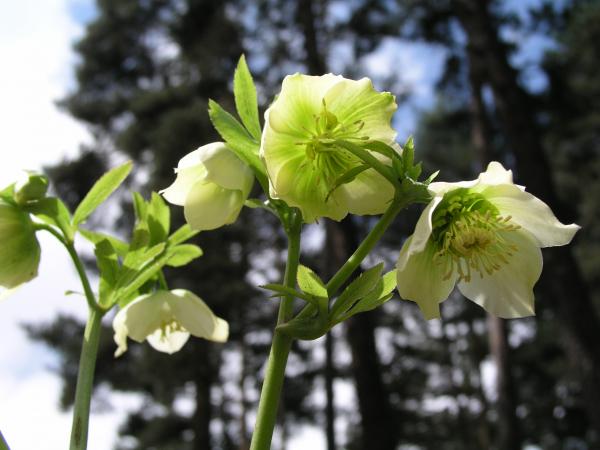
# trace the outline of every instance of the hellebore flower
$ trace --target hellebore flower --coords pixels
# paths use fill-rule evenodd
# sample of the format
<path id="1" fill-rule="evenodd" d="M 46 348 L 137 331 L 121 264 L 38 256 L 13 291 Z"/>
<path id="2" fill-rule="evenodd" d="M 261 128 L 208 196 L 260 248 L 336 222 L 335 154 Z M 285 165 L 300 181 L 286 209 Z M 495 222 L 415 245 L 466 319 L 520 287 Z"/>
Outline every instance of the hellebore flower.
<path id="1" fill-rule="evenodd" d="M 159 291 L 137 297 L 118 312 L 113 321 L 114 339 L 118 346 L 114 356 L 119 356 L 127 350 L 127 337 L 140 343 L 147 340 L 152 347 L 159 351 L 171 354 L 179 351 L 192 335 L 217 342 L 224 342 L 228 339 L 229 327 L 227 322 L 213 314 L 209 307 L 198 297 L 190 291 L 179 289 L 168 291 Z"/>
<path id="2" fill-rule="evenodd" d="M 32 279 L 37 276 L 41 250 L 35 235 L 33 224 L 28 214 L 22 211 L 15 205 L 0 199 L 0 286 L 11 289 Z"/>
<path id="3" fill-rule="evenodd" d="M 454 183 L 430 183 L 429 190 L 434 197 L 421 215 L 413 235 L 403 244 L 397 265 L 398 290 L 402 298 L 416 302 L 427 319 L 439 317 L 439 304 L 449 296 L 456 284 L 463 295 L 481 306 L 492 314 L 506 319 L 534 315 L 534 302 L 533 287 L 541 274 L 542 266 L 541 248 L 568 244 L 580 227 L 574 224 L 566 225 L 559 222 L 547 205 L 520 186 L 513 184 L 512 173 L 497 162 L 492 162 L 477 180 Z"/>
<path id="4" fill-rule="evenodd" d="M 161 192 L 165 199 L 173 204 L 183 206 L 185 218 L 192 228 L 200 230 L 211 230 L 235 222 L 250 192 L 253 181 L 253 175 L 251 169 L 244 163 L 222 142 L 216 142 L 203 146 L 188 154 L 179 161 L 176 171 L 177 176 L 175 182 Z"/>
<path id="5" fill-rule="evenodd" d="M 394 96 L 387 92 L 377 92 L 369 79 L 365 78 L 357 81 L 330 74 L 315 76 L 296 74 L 284 78 L 281 93 L 266 112 L 260 152 L 266 166 L 270 182 L 271 195 L 301 209 L 305 222 L 312 222 L 321 217 L 328 217 L 339 221 L 349 213 L 361 215 L 384 213 L 394 195 L 394 187 L 373 169 L 368 169 L 356 176 L 354 180 L 333 190 L 336 180 L 349 170 L 363 164 L 358 158 L 336 144 L 335 140 L 344 140 L 356 144 L 369 140 L 378 140 L 392 146 L 396 133 L 389 124 L 396 107 Z M 379 160 L 388 161 L 386 157 L 373 153 Z"/>

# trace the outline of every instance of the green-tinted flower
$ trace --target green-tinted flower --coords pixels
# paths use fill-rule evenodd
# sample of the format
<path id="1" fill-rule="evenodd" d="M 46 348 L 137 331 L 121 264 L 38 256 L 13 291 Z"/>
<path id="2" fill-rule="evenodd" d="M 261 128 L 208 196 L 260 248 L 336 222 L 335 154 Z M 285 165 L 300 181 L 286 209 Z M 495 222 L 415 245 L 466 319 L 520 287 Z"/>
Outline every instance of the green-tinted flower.
<path id="1" fill-rule="evenodd" d="M 161 192 L 167 201 L 184 207 L 184 213 L 186 220 L 192 228 L 200 230 L 211 230 L 235 222 L 250 192 L 253 181 L 253 175 L 251 169 L 244 163 L 222 142 L 216 142 L 201 147 L 190 153 L 180 160 L 176 170 L 177 176 L 175 182 Z"/>
<path id="2" fill-rule="evenodd" d="M 40 200 L 45 197 L 48 187 L 48 178 L 44 175 L 29 171 L 23 171 L 20 177 L 15 184 L 14 189 L 14 198 L 17 203 L 22 204 L 32 201 Z"/>
<path id="3" fill-rule="evenodd" d="M 567 225 L 560 223 L 546 204 L 517 185 L 513 184 L 511 171 L 505 170 L 501 164 L 493 161 L 477 180 L 454 183 L 433 183 L 428 187 L 433 198 L 420 217 L 414 233 L 403 245 L 397 265 L 398 287 L 401 297 L 417 302 L 427 319 L 439 317 L 439 303 L 448 297 L 456 283 L 462 294 L 494 315 L 506 318 L 524 317 L 534 314 L 533 287 L 541 274 L 542 266 L 541 247 L 565 245 L 570 242 L 579 227 L 575 224 Z"/>
<path id="4" fill-rule="evenodd" d="M 180 350 L 187 341 L 190 335 L 218 342 L 226 342 L 229 331 L 228 323 L 215 315 L 204 302 L 190 291 L 178 289 L 170 291 L 158 291 L 154 293 L 140 296 L 128 304 L 118 312 L 113 321 L 114 339 L 118 346 L 114 356 L 119 356 L 127 350 L 127 337 L 141 343 L 146 339 L 153 348 L 159 351 L 171 354 Z"/>
<path id="5" fill-rule="evenodd" d="M 396 107 L 394 96 L 386 92 L 380 93 L 375 91 L 370 80 L 366 78 L 357 81 L 330 74 L 316 77 L 297 74 L 284 78 L 281 93 L 266 112 L 260 152 L 266 166 L 270 181 L 271 195 L 301 209 L 305 222 L 312 222 L 321 216 L 341 220 L 348 212 L 361 215 L 383 213 L 393 198 L 394 190 L 390 183 L 374 170 L 369 169 L 361 173 L 352 181 L 332 191 L 338 178 L 347 171 L 362 164 L 359 159 L 335 144 L 335 140 L 346 140 L 355 144 L 370 140 L 378 140 L 392 146 L 396 133 L 389 124 Z M 387 160 L 380 155 L 374 154 L 378 159 Z"/>
<path id="6" fill-rule="evenodd" d="M 15 205 L 0 199 L 0 286 L 11 289 L 32 279 L 37 276 L 41 250 L 35 235 L 35 231 L 30 217 Z"/>

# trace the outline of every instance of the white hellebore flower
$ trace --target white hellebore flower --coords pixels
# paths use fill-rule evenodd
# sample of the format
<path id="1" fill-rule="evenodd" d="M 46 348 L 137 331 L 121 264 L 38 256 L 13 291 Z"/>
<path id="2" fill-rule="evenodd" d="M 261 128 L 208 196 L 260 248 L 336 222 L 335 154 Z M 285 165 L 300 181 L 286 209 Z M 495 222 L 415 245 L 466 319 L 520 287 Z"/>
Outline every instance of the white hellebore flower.
<path id="1" fill-rule="evenodd" d="M 118 312 L 113 321 L 114 339 L 118 346 L 114 356 L 119 356 L 127 350 L 127 337 L 140 343 L 147 340 L 152 347 L 159 351 L 171 354 L 179 351 L 192 335 L 217 342 L 224 342 L 228 339 L 229 329 L 228 323 L 214 314 L 204 301 L 191 292 L 182 289 L 167 291 L 159 291 L 137 297 Z"/>
<path id="2" fill-rule="evenodd" d="M 250 192 L 253 182 L 253 175 L 251 169 L 244 163 L 222 142 L 216 142 L 203 146 L 188 154 L 179 161 L 176 171 L 177 176 L 175 182 L 161 192 L 165 199 L 173 204 L 183 206 L 185 218 L 192 228 L 199 230 L 211 230 L 235 222 Z"/>
<path id="3" fill-rule="evenodd" d="M 429 190 L 434 197 L 421 215 L 413 234 L 403 245 L 397 265 L 398 290 L 402 298 L 416 302 L 427 319 L 439 317 L 439 304 L 449 296 L 456 283 L 462 294 L 496 316 L 510 318 L 534 315 L 534 301 L 533 288 L 542 271 L 541 247 L 567 245 L 580 227 L 574 224 L 566 225 L 559 222 L 547 205 L 520 186 L 513 184 L 512 173 L 497 162 L 492 162 L 477 180 L 452 183 L 430 183 Z"/>

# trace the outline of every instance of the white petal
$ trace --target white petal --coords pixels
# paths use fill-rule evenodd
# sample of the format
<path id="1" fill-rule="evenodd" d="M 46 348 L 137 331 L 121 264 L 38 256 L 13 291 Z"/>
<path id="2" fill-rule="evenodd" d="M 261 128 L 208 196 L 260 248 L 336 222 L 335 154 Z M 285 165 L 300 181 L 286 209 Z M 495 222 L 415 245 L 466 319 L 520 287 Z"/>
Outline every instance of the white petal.
<path id="1" fill-rule="evenodd" d="M 186 331 L 173 331 L 163 334 L 163 330 L 159 329 L 147 337 L 148 342 L 155 350 L 170 354 L 172 354 L 180 350 L 185 344 L 191 335 Z"/>
<path id="2" fill-rule="evenodd" d="M 435 248 L 430 242 L 422 252 L 409 254 L 412 236 L 404 243 L 399 257 L 404 263 L 397 265 L 397 285 L 400 296 L 404 299 L 414 301 L 418 304 L 426 319 L 440 318 L 439 303 L 447 299 L 453 289 L 457 276 L 455 272 L 447 279 L 443 279 L 447 271 L 443 264 L 439 264 L 434 261 Z"/>
<path id="3" fill-rule="evenodd" d="M 442 200 L 442 196 L 435 196 L 423 211 L 420 216 L 415 228 L 413 235 L 406 241 L 402 249 L 398 262 L 399 271 L 403 269 L 408 260 L 413 254 L 422 252 L 425 248 L 431 235 L 432 229 L 432 216 L 435 209 Z"/>
<path id="4" fill-rule="evenodd" d="M 168 292 L 161 291 L 156 293 L 143 295 L 135 299 L 119 311 L 113 320 L 113 328 L 115 332 L 115 341 L 117 338 L 117 334 L 121 342 L 123 333 L 124 333 L 137 342 L 143 342 L 147 336 L 153 333 L 156 329 L 160 328 L 164 321 L 170 321 L 171 315 L 167 301 Z"/>
<path id="5" fill-rule="evenodd" d="M 555 216 L 548 205 L 528 192 L 522 191 L 517 185 L 500 185 L 487 188 L 483 193 L 492 204 L 497 207 L 501 214 L 505 216 L 512 215 L 512 221 L 531 233 L 535 238 L 538 246 L 543 247 L 565 245 L 569 243 L 580 228 L 577 224 L 564 225 Z"/>
<path id="6" fill-rule="evenodd" d="M 481 306 L 491 314 L 504 318 L 516 318 L 534 315 L 534 297 L 533 288 L 541 273 L 542 267 L 542 258 L 541 251 L 532 236 L 525 231 L 502 232 L 503 237 L 509 242 L 517 246 L 518 250 L 513 255 L 508 257 L 508 264 L 503 264 L 500 270 L 494 272 L 490 275 L 485 275 L 481 277 L 474 273 L 470 282 L 459 282 L 458 286 L 463 295 Z"/>
<path id="7" fill-rule="evenodd" d="M 175 298 L 171 302 L 171 307 L 178 322 L 194 336 L 203 338 L 218 342 L 224 342 L 228 339 L 229 329 L 228 323 L 215 315 L 205 302 L 190 291 L 178 289 L 171 291 Z"/>
<path id="8" fill-rule="evenodd" d="M 168 202 L 176 205 L 183 206 L 188 195 L 193 186 L 206 177 L 206 170 L 202 164 L 198 162 L 198 164 L 180 169 L 178 169 L 175 181 L 168 187 L 160 191 L 160 192 Z"/>
<path id="9" fill-rule="evenodd" d="M 186 220 L 192 228 L 199 230 L 212 230 L 235 221 L 243 205 L 244 199 L 241 191 L 225 189 L 213 183 L 201 181 L 192 188 L 187 197 L 184 206 L 184 213 Z"/>
<path id="10" fill-rule="evenodd" d="M 513 175 L 511 170 L 506 170 L 502 165 L 502 164 L 496 161 L 493 161 L 489 163 L 486 171 L 480 174 L 478 180 L 480 183 L 490 185 L 513 184 Z"/>

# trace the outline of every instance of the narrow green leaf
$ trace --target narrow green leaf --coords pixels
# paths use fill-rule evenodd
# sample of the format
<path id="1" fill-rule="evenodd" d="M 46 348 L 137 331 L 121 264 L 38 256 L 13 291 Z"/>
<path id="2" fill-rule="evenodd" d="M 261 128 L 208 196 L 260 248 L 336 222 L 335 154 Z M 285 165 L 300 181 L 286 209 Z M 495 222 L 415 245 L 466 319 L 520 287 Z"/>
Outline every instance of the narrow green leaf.
<path id="1" fill-rule="evenodd" d="M 236 107 L 238 114 L 246 128 L 256 142 L 260 142 L 261 136 L 261 129 L 259 120 L 256 89 L 251 74 L 246 63 L 244 55 L 242 55 L 239 61 L 234 74 L 234 94 Z"/>
<path id="2" fill-rule="evenodd" d="M 392 147 L 380 141 L 369 141 L 364 144 L 364 147 L 372 151 L 383 155 L 387 157 L 392 161 L 397 160 L 401 160 L 401 155 Z"/>
<path id="3" fill-rule="evenodd" d="M 15 183 L 13 183 L 6 187 L 1 190 L 0 191 L 0 198 L 11 203 L 14 203 L 14 189 Z"/>
<path id="4" fill-rule="evenodd" d="M 101 240 L 108 240 L 116 252 L 119 257 L 123 257 L 127 253 L 129 249 L 129 245 L 125 242 L 115 237 L 102 233 L 79 228 L 79 233 L 85 238 L 89 241 L 94 244 L 98 244 Z"/>
<path id="5" fill-rule="evenodd" d="M 298 265 L 297 279 L 298 285 L 302 291 L 317 298 L 323 298 L 327 299 L 328 297 L 327 289 L 325 285 L 315 272 L 303 265 Z"/>
<path id="6" fill-rule="evenodd" d="M 280 284 L 269 284 L 261 285 L 260 287 L 274 292 L 279 294 L 275 296 L 291 296 L 295 298 L 299 298 L 317 306 L 317 302 L 316 299 L 302 292 L 300 292 L 291 287 Z"/>
<path id="7" fill-rule="evenodd" d="M 335 323 L 339 323 L 356 314 L 372 310 L 381 305 L 394 296 L 392 292 L 396 286 L 396 271 L 392 270 L 379 279 L 374 289 L 370 291 L 367 295 L 356 302 L 343 314 L 335 320 Z"/>
<path id="8" fill-rule="evenodd" d="M 309 340 L 314 340 L 324 335 L 328 331 L 330 327 L 327 319 L 327 315 L 317 314 L 316 316 L 310 317 L 300 317 L 298 316 L 287 322 L 276 327 L 277 331 L 281 332 L 296 339 Z"/>
<path id="9" fill-rule="evenodd" d="M 172 267 L 178 267 L 186 265 L 193 260 L 201 256 L 202 256 L 203 252 L 199 246 L 191 244 L 184 244 L 182 245 L 178 245 L 169 249 L 168 252 L 168 258 L 165 264 Z"/>
<path id="10" fill-rule="evenodd" d="M 132 164 L 130 161 L 106 173 L 96 182 L 78 206 L 73 216 L 73 226 L 77 226 L 81 223 L 86 220 L 89 215 L 114 192 L 124 180 L 132 169 Z"/>
<path id="11" fill-rule="evenodd" d="M 358 300 L 366 295 L 374 289 L 380 279 L 380 276 L 383 269 L 383 263 L 380 263 L 364 272 L 347 286 L 337 299 L 332 307 L 331 316 L 335 319 L 337 315 L 343 314 Z"/>
<path id="12" fill-rule="evenodd" d="M 141 194 L 137 192 L 133 192 L 132 195 L 134 210 L 135 216 L 138 221 L 146 221 L 148 212 L 148 205 L 145 200 Z"/>
<path id="13" fill-rule="evenodd" d="M 332 193 L 339 187 L 344 184 L 352 182 L 358 175 L 369 168 L 369 165 L 363 164 L 352 168 L 340 176 L 334 181 L 333 186 L 327 194 L 326 201 L 327 201 Z"/>
<path id="14" fill-rule="evenodd" d="M 99 293 L 100 303 L 106 306 L 118 278 L 120 269 L 118 261 L 118 257 L 117 253 L 108 239 L 103 239 L 96 244 L 94 252 L 96 257 L 97 266 L 99 270 L 100 277 L 99 288 Z"/>
<path id="15" fill-rule="evenodd" d="M 60 199 L 53 197 L 46 197 L 30 204 L 27 204 L 24 209 L 46 223 L 58 227 L 69 240 L 73 240 L 73 228 L 71 225 L 71 216 L 69 211 L 65 204 Z"/>
<path id="16" fill-rule="evenodd" d="M 191 238 L 198 234 L 199 234 L 200 230 L 194 230 L 186 223 L 173 233 L 171 235 L 168 239 L 169 245 L 173 246 L 186 241 Z"/>
<path id="17" fill-rule="evenodd" d="M 243 161 L 253 169 L 257 177 L 266 177 L 266 170 L 258 155 L 260 146 L 234 117 L 223 109 L 219 104 L 212 100 L 209 100 L 209 116 L 215 128 L 231 149 Z"/>
<path id="18" fill-rule="evenodd" d="M 170 210 L 163 199 L 157 193 L 152 192 L 150 203 L 148 205 L 148 213 L 147 218 L 150 235 L 151 244 L 155 244 L 166 240 L 170 229 Z"/>

